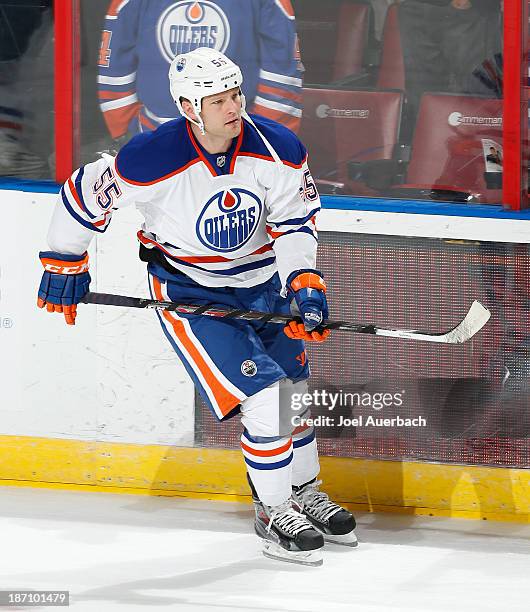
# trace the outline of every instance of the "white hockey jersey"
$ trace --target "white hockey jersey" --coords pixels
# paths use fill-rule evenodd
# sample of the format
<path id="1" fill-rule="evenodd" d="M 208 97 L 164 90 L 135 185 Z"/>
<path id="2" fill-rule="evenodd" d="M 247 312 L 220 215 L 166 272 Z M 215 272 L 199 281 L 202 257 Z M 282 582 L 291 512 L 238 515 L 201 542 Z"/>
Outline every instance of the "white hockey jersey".
<path id="1" fill-rule="evenodd" d="M 185 274 L 202 285 L 213 287 L 251 287 L 267 281 L 278 270 L 283 286 L 288 275 L 294 270 L 315 267 L 317 239 L 315 217 L 320 208 L 320 200 L 308 167 L 306 150 L 295 134 L 277 122 L 253 115 L 253 121 L 278 154 L 283 164 L 275 162 L 254 126 L 243 119 L 242 131 L 228 153 L 210 156 L 198 143 L 187 120 L 183 118 L 168 122 L 153 132 L 138 135 L 122 148 L 115 159 L 108 155 L 77 170 L 62 188 L 48 235 L 49 248 L 59 253 L 80 254 L 85 251 L 94 235 L 107 229 L 114 210 L 135 203 L 145 219 L 137 238 L 147 247 L 158 249 L 172 268 Z"/>

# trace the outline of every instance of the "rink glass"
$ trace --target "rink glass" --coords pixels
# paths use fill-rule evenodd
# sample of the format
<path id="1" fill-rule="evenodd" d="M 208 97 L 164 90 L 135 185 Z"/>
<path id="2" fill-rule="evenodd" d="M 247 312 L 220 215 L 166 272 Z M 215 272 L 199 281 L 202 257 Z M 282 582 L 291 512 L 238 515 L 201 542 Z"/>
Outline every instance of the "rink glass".
<path id="1" fill-rule="evenodd" d="M 310 166 L 321 193 L 464 202 L 500 203 L 502 199 L 502 19 L 500 0 L 474 0 L 468 3 L 456 0 L 444 8 L 423 0 L 406 0 L 398 5 L 386 0 L 293 0 L 304 74 L 303 113 L 299 134 L 310 151 Z M 101 150 L 118 150 L 122 143 L 111 138 L 102 118 L 97 99 L 97 66 L 108 0 L 81 0 L 81 112 L 79 161 L 86 164 Z"/>
<path id="2" fill-rule="evenodd" d="M 26 179 L 51 179 L 53 174 L 54 138 L 54 41 L 52 0 L 0 0 L 0 179 L 7 177 L 18 177 Z"/>

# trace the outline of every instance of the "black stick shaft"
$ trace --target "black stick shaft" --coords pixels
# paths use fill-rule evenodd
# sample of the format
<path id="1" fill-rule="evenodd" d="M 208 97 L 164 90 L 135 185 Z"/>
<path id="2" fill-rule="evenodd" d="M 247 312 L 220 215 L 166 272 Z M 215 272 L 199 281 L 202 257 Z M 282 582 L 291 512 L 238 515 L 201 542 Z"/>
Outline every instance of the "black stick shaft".
<path id="1" fill-rule="evenodd" d="M 185 304 L 153 299 L 132 297 L 112 294 L 89 292 L 83 298 L 82 303 L 140 308 L 158 309 L 196 315 L 211 316 L 217 318 L 228 318 L 259 322 L 281 324 L 285 325 L 294 319 L 302 322 L 299 318 L 278 313 L 269 313 L 249 310 L 235 309 L 219 306 Z M 316 329 L 317 332 L 326 329 L 339 329 L 358 333 L 375 334 L 377 329 L 372 325 L 364 325 L 352 324 L 341 321 L 327 321 Z"/>
<path id="2" fill-rule="evenodd" d="M 190 314 L 222 318 L 227 318 L 285 325 L 294 319 L 301 323 L 300 318 L 282 314 L 232 308 L 210 304 L 198 305 L 110 294 L 88 292 L 81 302 L 86 303 L 121 306 L 137 308 L 151 308 L 178 312 L 184 314 Z M 491 312 L 476 300 L 464 318 L 457 326 L 441 333 L 423 332 L 418 330 L 404 329 L 388 329 L 369 324 L 359 324 L 342 321 L 325 321 L 314 330 L 320 332 L 326 329 L 331 330 L 341 330 L 356 333 L 376 335 L 404 339 L 455 344 L 465 342 L 471 338 L 484 326 L 491 316 Z"/>

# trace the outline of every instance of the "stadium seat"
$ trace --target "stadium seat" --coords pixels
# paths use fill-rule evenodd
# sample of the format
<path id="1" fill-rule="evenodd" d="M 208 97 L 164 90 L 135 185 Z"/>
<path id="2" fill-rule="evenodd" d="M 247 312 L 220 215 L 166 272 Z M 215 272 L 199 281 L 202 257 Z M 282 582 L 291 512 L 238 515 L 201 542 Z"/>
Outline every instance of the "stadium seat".
<path id="1" fill-rule="evenodd" d="M 386 195 L 400 197 L 410 197 L 495 203 L 501 202 L 502 180 L 502 164 L 493 167 L 486 159 L 491 146 L 502 154 L 502 100 L 475 96 L 428 93 L 422 96 L 418 117 L 413 138 L 409 163 L 404 184 L 397 189 L 389 191 Z"/>
<path id="2" fill-rule="evenodd" d="M 401 40 L 398 18 L 398 3 L 394 3 L 388 9 L 383 30 L 381 56 L 377 82 L 377 89 L 405 89 L 405 73 Z"/>
<path id="3" fill-rule="evenodd" d="M 327 84 L 363 73 L 364 58 L 367 47 L 372 18 L 370 5 L 366 3 L 309 1 L 303 0 L 303 17 L 297 20 L 297 29 L 299 37 L 301 56 L 305 68 L 304 81 L 311 84 Z"/>
<path id="4" fill-rule="evenodd" d="M 367 176 L 376 177 L 375 183 L 383 181 L 387 168 L 384 163 L 392 161 L 398 139 L 403 93 L 394 91 L 359 91 L 303 88 L 303 112 L 300 137 L 309 150 L 309 163 L 313 175 L 321 192 L 352 193 L 359 195 L 377 195 L 377 190 Z"/>

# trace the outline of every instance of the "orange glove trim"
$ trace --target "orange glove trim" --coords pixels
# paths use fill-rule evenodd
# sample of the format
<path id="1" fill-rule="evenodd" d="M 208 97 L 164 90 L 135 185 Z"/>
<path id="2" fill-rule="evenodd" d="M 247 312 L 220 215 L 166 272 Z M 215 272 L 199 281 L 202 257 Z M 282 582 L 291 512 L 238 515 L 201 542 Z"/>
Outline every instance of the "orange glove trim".
<path id="1" fill-rule="evenodd" d="M 43 258 L 41 261 L 45 270 L 52 273 L 65 274 L 69 275 L 78 274 L 88 271 L 89 267 L 88 259 L 88 255 L 86 252 L 84 257 L 78 261 L 74 262 L 66 262 L 63 260 L 57 260 L 49 258 Z"/>
<path id="2" fill-rule="evenodd" d="M 308 272 L 303 272 L 305 273 L 300 274 L 293 279 L 291 283 L 291 288 L 294 292 L 304 288 L 311 288 L 320 290 L 326 292 L 327 287 L 322 277 L 317 274 Z"/>

